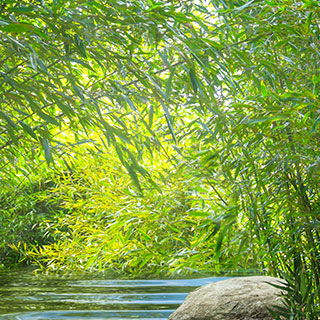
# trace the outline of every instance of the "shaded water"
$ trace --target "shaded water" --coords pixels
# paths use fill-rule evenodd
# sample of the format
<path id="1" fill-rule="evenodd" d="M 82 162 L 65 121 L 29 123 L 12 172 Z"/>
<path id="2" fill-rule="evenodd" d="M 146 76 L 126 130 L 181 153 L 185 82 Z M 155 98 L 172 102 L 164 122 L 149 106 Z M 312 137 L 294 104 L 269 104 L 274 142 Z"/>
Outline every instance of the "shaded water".
<path id="1" fill-rule="evenodd" d="M 225 279 L 221 277 L 216 277 L 197 279 L 171 280 L 115 280 L 105 279 L 100 276 L 89 275 L 85 276 L 45 276 L 0 274 L 0 320 L 80 320 L 84 319 L 93 320 L 111 319 L 116 320 L 134 319 L 153 320 L 164 320 L 182 303 L 189 292 L 202 285 Z"/>

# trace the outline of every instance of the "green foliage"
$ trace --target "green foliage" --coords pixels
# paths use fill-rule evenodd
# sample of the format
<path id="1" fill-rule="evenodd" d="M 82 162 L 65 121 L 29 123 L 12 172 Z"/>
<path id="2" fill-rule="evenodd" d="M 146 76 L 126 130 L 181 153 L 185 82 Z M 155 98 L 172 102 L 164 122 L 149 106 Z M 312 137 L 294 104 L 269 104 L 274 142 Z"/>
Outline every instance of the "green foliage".
<path id="1" fill-rule="evenodd" d="M 114 145 L 127 170 L 134 180 L 136 168 L 127 163 L 122 154 L 133 145 L 140 151 L 144 148 L 149 151 L 154 143 L 160 144 L 162 137 L 175 139 L 175 120 L 171 114 L 173 101 L 177 99 L 174 95 L 182 88 L 173 88 L 172 84 L 175 76 L 174 68 L 179 66 L 179 72 L 183 69 L 179 58 L 183 51 L 180 38 L 184 39 L 183 32 L 190 29 L 185 25 L 198 19 L 189 12 L 189 5 L 175 1 L 133 1 L 129 2 L 107 1 L 19 1 L 12 0 L 0 5 L 0 55 L 5 57 L 0 63 L 2 81 L 0 85 L 2 94 L 0 119 L 2 171 L 4 182 L 14 179 L 13 171 L 26 175 L 34 170 L 42 160 L 50 164 L 57 157 L 69 152 L 71 146 L 59 144 L 60 134 L 67 128 L 73 132 L 75 136 L 81 135 L 85 136 L 92 130 L 99 131 L 109 145 Z M 148 121 L 150 108 L 157 121 Z M 171 51 L 175 42 L 178 54 Z M 24 148 L 24 155 L 19 151 Z"/>
<path id="2" fill-rule="evenodd" d="M 296 284 L 303 275 L 307 291 L 315 292 L 312 310 L 319 309 L 320 262 L 319 207 L 319 89 L 320 8 L 318 2 L 289 0 L 269 1 L 224 0 L 198 1 L 34 1 L 11 0 L 1 5 L 0 14 L 1 96 L 0 128 L 1 181 L 10 187 L 46 163 L 59 171 L 59 156 L 68 164 L 76 153 L 73 147 L 88 143 L 90 152 L 105 150 L 117 156 L 130 177 L 117 192 L 117 203 L 111 206 L 111 195 L 100 202 L 108 207 L 103 215 L 99 208 L 94 215 L 90 213 L 91 200 L 101 193 L 88 188 L 89 180 L 96 186 L 98 181 L 87 172 L 77 171 L 79 184 L 74 184 L 68 174 L 62 188 L 69 200 L 65 200 L 65 213 L 57 220 L 51 231 L 62 238 L 45 249 L 54 259 L 51 265 L 66 268 L 73 263 L 60 257 L 60 244 L 69 246 L 76 265 L 97 269 L 107 266 L 152 272 L 191 269 L 207 264 L 212 270 L 256 263 L 274 275 L 290 270 Z M 210 196 L 213 204 L 200 210 L 194 190 L 204 188 L 205 197 Z M 296 286 L 290 304 L 294 316 L 300 317 L 306 306 L 295 302 L 300 289 Z M 169 162 L 171 167 L 163 171 L 153 168 L 150 160 L 158 157 Z M 90 257 L 81 255 L 84 243 L 92 243 Z M 83 197 L 77 210 L 72 187 Z M 101 260 L 94 248 L 94 239 L 100 239 L 97 245 L 106 258 Z M 163 252 L 162 248 L 174 253 L 172 262 Z M 154 229 L 154 223 L 159 220 L 161 229 Z M 114 189 L 109 181 L 104 190 Z M 119 170 L 114 176 L 125 177 Z M 170 172 L 178 175 L 171 181 Z"/>
<path id="3" fill-rule="evenodd" d="M 157 177 L 158 189 L 149 181 L 143 180 L 142 187 L 146 195 L 142 196 L 124 170 L 121 161 L 111 155 L 85 156 L 73 162 L 71 171 L 56 172 L 53 183 L 44 195 L 35 194 L 36 198 L 44 200 L 59 209 L 52 216 L 44 219 L 41 225 L 55 240 L 46 244 L 29 241 L 28 248 L 21 250 L 15 246 L 24 260 L 35 263 L 49 271 L 67 272 L 110 271 L 133 277 L 186 275 L 201 272 L 210 272 L 231 271 L 235 269 L 234 252 L 241 253 L 242 257 L 237 260 L 237 269 L 257 268 L 254 252 L 240 247 L 237 241 L 222 243 L 221 238 L 214 240 L 215 235 L 221 227 L 220 217 L 215 213 L 216 205 L 212 200 L 213 196 L 200 179 L 193 179 L 182 165 L 178 170 L 173 168 L 170 162 L 165 162 L 161 159 L 152 161 L 153 176 Z M 241 227 L 234 222 L 231 232 L 238 232 Z M 214 255 L 215 246 L 219 246 L 220 256 Z M 161 186 L 161 192 L 157 191 Z"/>
<path id="4" fill-rule="evenodd" d="M 52 234 L 48 233 L 47 227 L 45 221 L 56 214 L 58 208 L 46 200 L 48 194 L 48 190 L 52 184 L 52 181 L 48 179 L 37 183 L 30 184 L 22 191 L 15 193 L 7 192 L 1 193 L 0 198 L 0 266 L 11 267 L 24 260 L 24 254 L 30 245 L 35 245 L 40 246 L 44 244 L 52 242 L 54 238 Z M 24 263 L 30 263 L 30 261 L 24 261 Z"/>
<path id="5" fill-rule="evenodd" d="M 289 266 L 287 272 L 282 275 L 285 281 L 284 285 L 276 285 L 276 287 L 282 290 L 282 298 L 284 302 L 284 306 L 275 306 L 273 310 L 269 310 L 274 317 L 274 319 L 280 320 L 283 319 L 304 319 L 308 320 L 319 319 L 320 313 L 318 306 L 316 305 L 318 292 L 313 291 L 312 285 L 310 281 L 306 281 L 305 276 L 305 271 L 301 269 L 301 264 L 296 270 L 291 270 Z"/>

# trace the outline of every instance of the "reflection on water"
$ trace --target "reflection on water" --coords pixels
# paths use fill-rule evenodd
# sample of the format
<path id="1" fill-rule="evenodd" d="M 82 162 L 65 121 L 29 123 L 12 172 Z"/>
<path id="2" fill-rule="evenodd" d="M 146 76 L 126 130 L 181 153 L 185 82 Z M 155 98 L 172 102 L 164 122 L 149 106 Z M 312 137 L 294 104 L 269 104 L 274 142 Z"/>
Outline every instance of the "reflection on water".
<path id="1" fill-rule="evenodd" d="M 214 277 L 216 278 L 193 279 L 161 280 L 100 280 L 78 281 L 74 283 L 71 283 L 71 285 L 76 286 L 81 286 L 85 285 L 90 284 L 90 286 L 101 287 L 99 286 L 108 287 L 129 287 L 127 286 L 134 287 L 156 287 L 171 286 L 169 287 L 176 286 L 182 287 L 199 286 L 204 285 L 212 282 L 220 280 L 226 278 L 220 278 Z"/>
<path id="2" fill-rule="evenodd" d="M 94 320 L 111 319 L 109 320 L 130 319 L 157 320 L 163 320 L 168 318 L 172 311 L 173 310 L 167 310 L 165 311 L 101 311 L 54 311 L 32 312 L 27 312 L 0 316 L 0 319 L 13 320 L 59 320 L 57 319 L 80 320 L 84 319 Z"/>
<path id="3" fill-rule="evenodd" d="M 94 275 L 78 276 L 48 276 L 0 274 L 0 320 L 54 320 L 58 319 L 75 320 L 87 319 L 94 320 L 110 319 L 117 320 L 133 319 L 150 320 L 165 320 L 184 300 L 187 293 L 202 285 L 221 280 L 227 278 L 216 277 L 197 279 L 169 280 L 115 280 L 105 279 L 101 276 Z"/>

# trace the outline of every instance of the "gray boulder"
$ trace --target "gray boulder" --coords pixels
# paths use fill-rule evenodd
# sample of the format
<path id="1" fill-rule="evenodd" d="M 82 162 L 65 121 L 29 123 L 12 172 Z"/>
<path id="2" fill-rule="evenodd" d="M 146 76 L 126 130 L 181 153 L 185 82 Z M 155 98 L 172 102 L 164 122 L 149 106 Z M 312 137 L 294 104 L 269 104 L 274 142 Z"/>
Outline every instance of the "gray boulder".
<path id="1" fill-rule="evenodd" d="M 269 320 L 273 319 L 267 309 L 283 303 L 278 295 L 282 292 L 268 283 L 281 284 L 281 279 L 264 276 L 253 276 L 247 277 L 234 278 L 209 284 L 201 287 L 190 293 L 183 304 L 171 315 L 168 320 L 234 320 L 238 319 L 245 320 Z"/>

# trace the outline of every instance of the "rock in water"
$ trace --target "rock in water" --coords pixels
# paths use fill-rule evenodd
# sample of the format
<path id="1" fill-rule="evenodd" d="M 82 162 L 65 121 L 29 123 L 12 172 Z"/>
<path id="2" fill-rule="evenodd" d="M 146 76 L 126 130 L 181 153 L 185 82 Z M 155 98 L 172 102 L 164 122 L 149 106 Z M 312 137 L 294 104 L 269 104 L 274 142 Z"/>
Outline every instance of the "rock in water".
<path id="1" fill-rule="evenodd" d="M 281 279 L 264 276 L 246 277 L 234 278 L 209 284 L 201 287 L 190 293 L 183 304 L 170 316 L 168 320 L 234 320 L 238 319 L 245 320 L 273 320 L 267 308 L 271 308 L 275 305 L 282 305 L 281 297 L 279 297 L 281 290 L 274 287 L 267 283 L 281 284 Z"/>

